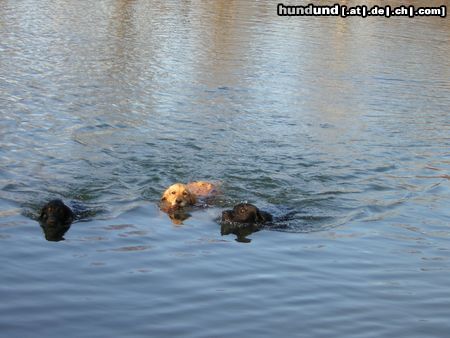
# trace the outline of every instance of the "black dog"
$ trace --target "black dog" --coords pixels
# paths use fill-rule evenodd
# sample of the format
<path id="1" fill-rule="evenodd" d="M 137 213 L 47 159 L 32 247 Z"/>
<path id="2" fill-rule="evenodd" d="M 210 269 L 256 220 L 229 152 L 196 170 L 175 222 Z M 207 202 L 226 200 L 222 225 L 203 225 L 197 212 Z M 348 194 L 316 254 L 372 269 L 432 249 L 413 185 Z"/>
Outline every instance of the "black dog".
<path id="1" fill-rule="evenodd" d="M 44 231 L 46 239 L 50 241 L 59 241 L 64 239 L 63 236 L 66 233 L 74 219 L 74 214 L 71 209 L 60 200 L 58 199 L 49 201 L 42 209 L 39 218 L 39 222 Z"/>
<path id="2" fill-rule="evenodd" d="M 241 203 L 234 206 L 233 210 L 226 210 L 222 212 L 222 222 L 246 223 L 249 224 L 260 224 L 273 221 L 272 215 L 267 212 L 259 210 L 256 206 L 248 203 Z"/>

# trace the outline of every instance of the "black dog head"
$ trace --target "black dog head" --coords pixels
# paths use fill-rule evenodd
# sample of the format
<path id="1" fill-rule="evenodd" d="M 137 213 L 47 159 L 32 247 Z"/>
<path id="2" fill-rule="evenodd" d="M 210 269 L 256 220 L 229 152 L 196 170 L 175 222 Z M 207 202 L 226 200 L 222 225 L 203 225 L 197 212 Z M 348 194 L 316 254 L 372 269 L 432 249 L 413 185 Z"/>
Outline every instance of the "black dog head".
<path id="1" fill-rule="evenodd" d="M 50 241 L 57 241 L 62 240 L 65 233 L 69 228 L 74 219 L 74 215 L 71 209 L 67 206 L 60 200 L 56 199 L 49 202 L 43 207 L 40 214 L 39 219 L 40 224 L 44 231 L 46 239 Z"/>
<path id="2" fill-rule="evenodd" d="M 74 215 L 71 209 L 67 206 L 59 199 L 56 199 L 49 202 L 42 208 L 41 213 L 39 219 L 44 223 L 50 226 L 66 225 L 72 223 L 73 219 L 74 219 Z"/>
<path id="3" fill-rule="evenodd" d="M 233 210 L 226 210 L 222 212 L 222 222 L 251 223 L 249 224 L 271 222 L 273 218 L 271 214 L 260 210 L 255 206 L 251 204 L 247 203 L 241 203 L 234 206 Z"/>

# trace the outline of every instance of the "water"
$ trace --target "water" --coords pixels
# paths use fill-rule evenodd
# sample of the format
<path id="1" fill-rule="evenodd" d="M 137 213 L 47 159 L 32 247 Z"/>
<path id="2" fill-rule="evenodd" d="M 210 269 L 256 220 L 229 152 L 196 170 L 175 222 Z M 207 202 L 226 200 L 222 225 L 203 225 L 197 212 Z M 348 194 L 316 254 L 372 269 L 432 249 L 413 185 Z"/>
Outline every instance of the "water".
<path id="1" fill-rule="evenodd" d="M 23 0 L 0 2 L 0 275 L 0 337 L 273 337 L 282 335 L 290 337 L 446 337 L 450 334 L 449 309 L 450 233 L 449 229 L 450 119 L 450 26 L 447 18 L 277 18 L 276 3 L 237 1 L 188 2 Z M 176 226 L 156 206 L 162 192 L 169 184 L 197 179 L 219 181 L 224 194 L 210 208 L 193 210 L 182 226 Z M 247 243 L 237 241 L 235 234 L 223 235 L 216 220 L 221 211 L 240 201 L 249 201 L 281 218 L 289 214 L 282 226 L 246 234 Z M 59 242 L 47 242 L 36 220 L 41 206 L 51 198 L 61 198 L 75 209 L 79 218 Z M 416 1 L 415 6 L 431 3 Z"/>

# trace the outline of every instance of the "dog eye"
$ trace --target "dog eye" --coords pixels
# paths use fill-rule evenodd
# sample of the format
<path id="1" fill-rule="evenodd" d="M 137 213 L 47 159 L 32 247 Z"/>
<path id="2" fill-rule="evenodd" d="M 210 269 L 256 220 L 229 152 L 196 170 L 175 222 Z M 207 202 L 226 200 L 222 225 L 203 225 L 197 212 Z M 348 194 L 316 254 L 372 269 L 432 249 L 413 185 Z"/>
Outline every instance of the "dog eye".
<path id="1" fill-rule="evenodd" d="M 175 195 L 176 193 L 176 191 L 172 191 L 171 194 Z"/>
<path id="2" fill-rule="evenodd" d="M 184 190 L 183 195 L 187 195 L 187 192 L 185 191 Z"/>

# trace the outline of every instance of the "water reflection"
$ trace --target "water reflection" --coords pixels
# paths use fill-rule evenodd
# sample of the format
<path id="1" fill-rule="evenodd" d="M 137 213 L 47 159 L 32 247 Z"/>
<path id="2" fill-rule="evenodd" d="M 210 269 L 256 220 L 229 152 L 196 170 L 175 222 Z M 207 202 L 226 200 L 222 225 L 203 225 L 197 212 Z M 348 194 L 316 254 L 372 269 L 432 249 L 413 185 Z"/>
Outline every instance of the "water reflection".
<path id="1" fill-rule="evenodd" d="M 100 1 L 0 0 L 0 228 L 2 271 L 0 325 L 5 336 L 23 337 L 32 332 L 44 337 L 78 336 L 272 337 L 300 332 L 309 337 L 326 336 L 350 337 L 382 336 L 421 337 L 425 333 L 448 337 L 449 182 L 450 20 L 437 18 L 281 18 L 276 15 L 276 2 L 231 0 L 189 1 L 104 0 Z M 156 205 L 163 189 L 174 182 L 200 179 L 224 181 L 223 196 L 212 208 L 162 215 Z M 44 235 L 50 240 L 72 239 L 57 246 L 44 243 L 34 216 L 3 211 L 30 208 L 35 213 L 41 203 L 56 197 L 84 206 L 86 213 L 77 213 L 85 226 L 44 227 Z M 216 224 L 221 211 L 246 200 L 274 214 L 275 229 L 249 225 Z M 58 316 L 61 325 L 45 325 Z M 425 6 L 432 2 L 414 0 L 414 4 Z M 375 6 L 381 1 L 362 0 Z"/>
<path id="2" fill-rule="evenodd" d="M 178 210 L 172 210 L 167 212 L 168 217 L 169 217 L 173 224 L 178 225 L 182 225 L 184 221 L 191 217 L 191 215 L 188 211 L 180 209 Z"/>
<path id="3" fill-rule="evenodd" d="M 221 225 L 220 232 L 222 236 L 234 234 L 236 236 L 235 241 L 242 243 L 250 243 L 252 239 L 246 238 L 253 233 L 261 230 L 261 225 L 255 224 L 248 224 L 226 223 L 222 223 Z"/>
<path id="4" fill-rule="evenodd" d="M 50 225 L 44 222 L 39 222 L 40 225 L 44 233 L 45 239 L 48 241 L 59 241 L 64 240 L 64 236 L 66 232 L 70 229 L 70 224 L 68 224 Z"/>

